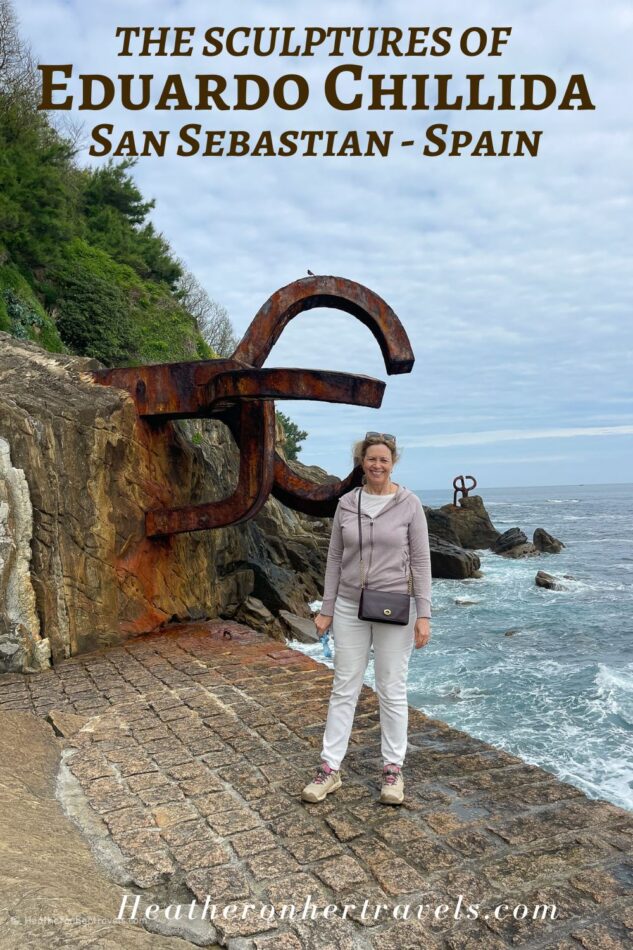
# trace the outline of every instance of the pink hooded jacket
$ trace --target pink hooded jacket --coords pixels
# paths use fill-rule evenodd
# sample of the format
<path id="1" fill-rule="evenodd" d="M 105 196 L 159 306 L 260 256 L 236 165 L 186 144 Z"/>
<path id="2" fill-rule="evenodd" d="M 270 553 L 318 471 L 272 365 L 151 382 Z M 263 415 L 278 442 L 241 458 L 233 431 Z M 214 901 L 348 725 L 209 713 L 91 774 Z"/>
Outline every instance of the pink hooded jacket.
<path id="1" fill-rule="evenodd" d="M 431 617 L 431 564 L 426 517 L 420 499 L 408 489 L 399 486 L 392 498 L 374 519 L 361 511 L 363 551 L 367 587 L 381 591 L 407 593 L 409 573 L 411 573 L 418 617 Z M 332 616 L 337 595 L 355 602 L 359 602 L 361 589 L 358 526 L 358 488 L 344 495 L 340 500 L 334 517 L 324 583 L 324 593 L 321 615 Z"/>

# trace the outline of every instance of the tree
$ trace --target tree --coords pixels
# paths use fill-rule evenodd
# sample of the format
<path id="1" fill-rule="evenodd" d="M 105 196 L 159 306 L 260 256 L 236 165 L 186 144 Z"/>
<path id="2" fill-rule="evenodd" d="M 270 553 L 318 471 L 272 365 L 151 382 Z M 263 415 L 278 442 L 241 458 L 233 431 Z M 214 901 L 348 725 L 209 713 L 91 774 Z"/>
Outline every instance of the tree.
<path id="1" fill-rule="evenodd" d="M 285 440 L 284 447 L 285 454 L 288 460 L 293 461 L 297 459 L 298 454 L 301 450 L 300 443 L 304 441 L 308 435 L 306 431 L 299 429 L 298 425 L 282 412 L 277 410 L 276 415 L 283 428 Z"/>
<path id="2" fill-rule="evenodd" d="M 194 275 L 184 268 L 176 287 L 176 293 L 184 308 L 194 317 L 200 332 L 204 339 L 219 357 L 230 357 L 238 344 L 228 312 L 225 307 L 213 300 Z"/>
<path id="3" fill-rule="evenodd" d="M 10 0 L 0 0 L 0 95 L 4 98 L 26 98 L 32 103 L 36 100 L 39 83 L 38 75 L 29 46 L 23 42 L 19 35 L 16 18 Z"/>
<path id="4" fill-rule="evenodd" d="M 129 265 L 143 278 L 165 284 L 174 290 L 181 273 L 181 265 L 174 257 L 166 240 L 146 219 L 154 204 L 153 200 L 145 201 L 130 173 L 135 164 L 135 159 L 127 159 L 117 163 L 110 159 L 104 166 L 85 172 L 86 180 L 83 199 L 85 214 L 88 222 L 90 242 L 108 253 L 116 262 Z"/>

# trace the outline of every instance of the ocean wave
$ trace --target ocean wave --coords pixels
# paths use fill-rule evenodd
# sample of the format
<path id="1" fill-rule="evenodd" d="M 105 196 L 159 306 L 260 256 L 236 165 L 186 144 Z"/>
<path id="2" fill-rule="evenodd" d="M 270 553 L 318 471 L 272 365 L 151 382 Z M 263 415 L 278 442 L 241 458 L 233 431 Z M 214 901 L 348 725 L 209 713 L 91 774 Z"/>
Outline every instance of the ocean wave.
<path id="1" fill-rule="evenodd" d="M 577 539 L 573 542 L 574 545 L 583 544 L 590 544 L 610 542 L 625 543 L 633 543 L 633 538 L 614 538 L 609 537 L 605 538 L 583 539 Z"/>

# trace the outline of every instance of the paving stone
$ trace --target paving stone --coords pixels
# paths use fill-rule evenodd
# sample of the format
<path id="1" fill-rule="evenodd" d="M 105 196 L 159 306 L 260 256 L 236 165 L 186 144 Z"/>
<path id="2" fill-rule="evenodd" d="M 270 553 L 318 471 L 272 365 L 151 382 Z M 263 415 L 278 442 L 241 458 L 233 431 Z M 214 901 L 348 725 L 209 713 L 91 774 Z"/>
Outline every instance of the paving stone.
<path id="1" fill-rule="evenodd" d="M 225 919 L 221 916 L 214 918 L 214 925 L 222 941 L 230 950 L 239 947 L 238 939 L 277 930 L 279 924 L 273 919 L 269 920 L 258 912 L 257 907 L 261 907 L 261 902 L 253 902 L 256 906 L 256 910 L 252 912 L 246 912 L 245 902 L 238 902 L 235 916 Z M 274 941 L 270 946 L 275 946 Z"/>
<path id="2" fill-rule="evenodd" d="M 160 751 L 156 751 L 152 753 L 152 757 L 155 762 L 160 768 L 164 768 L 189 761 L 193 759 L 192 755 L 184 745 L 174 745 L 170 747 L 165 747 Z"/>
<path id="3" fill-rule="evenodd" d="M 277 877 L 266 882 L 266 894 L 272 904 L 277 907 L 283 904 L 293 904 L 298 908 L 303 908 L 308 897 L 313 904 L 319 904 L 323 905 L 330 902 L 326 891 L 322 884 L 311 874 L 304 871 L 295 874 Z"/>
<path id="4" fill-rule="evenodd" d="M 342 854 L 342 849 L 335 840 L 323 834 L 315 833 L 286 839 L 285 845 L 288 850 L 297 860 L 301 864 L 307 864 L 322 859 Z"/>
<path id="5" fill-rule="evenodd" d="M 170 783 L 163 777 L 163 784 L 139 789 L 137 793 L 140 799 L 147 805 L 157 805 L 170 802 L 183 801 L 184 797 L 183 793 L 175 783 Z"/>
<path id="6" fill-rule="evenodd" d="M 139 750 L 111 750 L 105 753 L 107 760 L 115 765 L 122 775 L 127 776 L 149 772 L 158 770 L 158 766 Z"/>
<path id="7" fill-rule="evenodd" d="M 186 876 L 186 885 L 194 894 L 198 900 L 204 901 L 207 895 L 211 896 L 214 903 L 221 904 L 231 903 L 250 895 L 250 887 L 243 871 L 236 866 L 194 870 Z"/>
<path id="8" fill-rule="evenodd" d="M 232 835 L 229 841 L 239 858 L 248 857 L 269 849 L 275 848 L 276 844 L 276 838 L 271 832 L 263 828 L 252 831 L 247 831 Z"/>
<path id="9" fill-rule="evenodd" d="M 78 749 L 67 762 L 125 856 L 138 886 L 160 892 L 190 877 L 220 905 L 244 902 L 255 879 L 258 896 L 278 903 L 319 902 L 401 905 L 418 901 L 454 904 L 460 894 L 488 908 L 493 900 L 526 903 L 550 897 L 563 914 L 559 926 L 512 920 L 443 921 L 360 920 L 360 908 L 332 921 L 226 920 L 217 929 L 217 939 L 232 950 L 285 947 L 328 948 L 410 947 L 484 950 L 526 944 L 543 950 L 624 946 L 633 927 L 633 913 L 626 904 L 633 880 L 628 854 L 633 853 L 633 819 L 611 804 L 587 801 L 582 792 L 541 770 L 411 709 L 405 802 L 401 809 L 387 809 L 378 803 L 380 769 L 378 704 L 374 692 L 363 686 L 341 789 L 320 804 L 300 803 L 300 792 L 316 764 L 332 679 L 332 672 L 246 628 L 232 624 L 233 640 L 222 639 L 223 622 L 175 628 L 89 658 L 67 662 L 38 677 L 0 677 L 0 697 L 45 718 L 51 710 L 74 711 L 83 704 L 91 724 L 68 741 Z"/>
<path id="10" fill-rule="evenodd" d="M 164 775 L 157 770 L 127 776 L 126 780 L 128 785 L 131 790 L 136 792 L 142 789 L 156 788 L 165 785 L 166 779 Z"/>
<path id="11" fill-rule="evenodd" d="M 291 811 L 276 817 L 269 821 L 269 825 L 274 834 L 284 838 L 293 838 L 308 834 L 312 834 L 317 830 L 319 826 L 313 819 L 306 816 L 302 808 L 294 805 Z"/>
<path id="12" fill-rule="evenodd" d="M 630 892 L 631 887 L 618 880 L 616 876 L 609 871 L 598 868 L 593 868 L 574 875 L 570 878 L 571 885 L 578 890 L 588 895 L 598 904 L 611 903 L 615 897 L 622 896 Z"/>
<path id="13" fill-rule="evenodd" d="M 193 820 L 162 828 L 161 831 L 161 836 L 171 850 L 187 845 L 191 844 L 199 840 L 209 840 L 210 834 L 208 826 L 204 820 L 198 818 L 197 820 Z M 217 840 L 216 836 L 212 836 L 211 840 Z"/>
<path id="14" fill-rule="evenodd" d="M 347 919 L 352 920 L 362 928 L 368 928 L 381 927 L 384 923 L 380 916 L 375 917 L 375 907 L 390 904 L 388 896 L 369 879 L 354 888 L 349 890 L 343 890 L 337 893 L 337 902 L 341 910 L 341 917 L 346 907 L 345 915 Z"/>
<path id="15" fill-rule="evenodd" d="M 112 832 L 112 837 L 124 853 L 130 855 L 134 855 L 161 850 L 161 845 L 160 834 L 158 828 L 141 828 L 130 830 L 117 830 Z"/>
<path id="16" fill-rule="evenodd" d="M 481 831 L 473 830 L 446 835 L 442 841 L 451 848 L 457 851 L 466 857 L 471 858 L 488 856 L 499 852 L 502 847 L 499 841 L 493 839 L 491 835 Z"/>
<path id="17" fill-rule="evenodd" d="M 286 875 L 300 870 L 300 864 L 288 852 L 276 847 L 273 849 L 264 851 L 255 855 L 246 861 L 246 866 L 257 880 L 265 880 Z"/>
<path id="18" fill-rule="evenodd" d="M 390 896 L 400 896 L 424 889 L 426 881 L 413 867 L 401 858 L 396 857 L 388 861 L 375 862 L 370 869 L 380 887 Z"/>
<path id="19" fill-rule="evenodd" d="M 245 808 L 237 808 L 239 809 L 224 812 L 214 813 L 207 816 L 207 821 L 212 829 L 218 834 L 224 837 L 225 836 L 252 829 L 261 824 L 259 816 L 255 813 Z"/>
<path id="20" fill-rule="evenodd" d="M 565 804 L 513 819 L 509 822 L 487 824 L 488 829 L 510 844 L 522 845 L 543 839 L 549 840 L 557 834 L 596 826 L 602 822 L 608 822 L 618 817 L 619 811 L 606 803 L 591 802 Z"/>
<path id="21" fill-rule="evenodd" d="M 618 933 L 610 932 L 605 926 L 598 926 L 594 928 L 589 928 L 572 932 L 571 936 L 577 941 L 584 950 L 621 950 L 628 945 L 628 937 L 623 933 Z"/>
<path id="22" fill-rule="evenodd" d="M 359 836 L 364 833 L 365 828 L 361 822 L 347 814 L 336 811 L 325 816 L 325 822 L 333 831 L 337 839 L 343 842 L 349 841 Z"/>
<path id="23" fill-rule="evenodd" d="M 229 849 L 217 838 L 209 836 L 197 838 L 192 842 L 176 847 L 172 847 L 172 852 L 176 861 L 185 872 L 212 867 L 218 865 L 230 864 L 231 856 Z"/>
<path id="24" fill-rule="evenodd" d="M 196 796 L 191 799 L 200 813 L 205 816 L 218 814 L 221 812 L 231 811 L 244 807 L 239 799 L 234 795 L 227 791 L 220 791 L 207 794 Z"/>
<path id="25" fill-rule="evenodd" d="M 422 950 L 438 950 L 444 946 L 442 937 L 436 933 L 425 923 L 417 920 L 399 920 L 391 923 L 390 928 L 372 938 L 372 947 L 376 950 Z"/>
<path id="26" fill-rule="evenodd" d="M 122 834 L 131 832 L 142 829 L 155 828 L 156 824 L 151 813 L 138 807 L 132 807 L 105 814 L 103 819 L 113 835 Z"/>
<path id="27" fill-rule="evenodd" d="M 369 880 L 367 875 L 355 859 L 347 855 L 343 855 L 331 860 L 321 861 L 314 869 L 314 873 L 329 887 L 337 893 L 362 882 Z"/>
<path id="28" fill-rule="evenodd" d="M 291 926 L 306 950 L 357 950 L 358 944 L 358 938 L 355 932 L 355 926 L 351 921 L 342 919 L 338 916 L 332 914 L 326 921 L 322 918 L 314 921 L 293 922 Z"/>
<path id="29" fill-rule="evenodd" d="M 277 932 L 273 937 L 255 937 L 253 940 L 253 946 L 254 950 L 301 950 L 304 946 L 299 938 L 293 933 L 281 933 Z"/>
<path id="30" fill-rule="evenodd" d="M 141 858 L 135 858 L 128 862 L 127 869 L 134 883 L 141 888 L 151 888 L 167 881 L 174 871 L 174 865 L 166 852 L 157 852 L 150 854 L 146 854 Z"/>
<path id="31" fill-rule="evenodd" d="M 181 790 L 188 796 L 196 796 L 213 794 L 224 791 L 224 783 L 217 778 L 207 769 L 205 769 L 205 774 L 196 776 L 179 778 L 176 779 Z"/>
<path id="32" fill-rule="evenodd" d="M 497 861 L 486 863 L 483 873 L 488 880 L 498 886 L 500 890 L 511 889 L 522 886 L 527 882 L 544 879 L 552 875 L 562 875 L 568 877 L 588 865 L 595 864 L 610 850 L 607 845 L 597 839 L 588 841 L 576 838 L 547 848 L 536 848 L 526 852 L 512 853 Z"/>
<path id="33" fill-rule="evenodd" d="M 201 755 L 200 757 L 202 762 L 206 764 L 210 770 L 218 769 L 225 765 L 228 758 L 236 761 L 236 756 L 232 755 L 228 747 L 225 747 L 221 750 Z M 239 761 L 241 757 L 237 756 L 237 760 Z"/>
<path id="34" fill-rule="evenodd" d="M 157 824 L 161 829 L 200 818 L 200 814 L 193 804 L 183 800 L 182 802 L 170 803 L 160 805 L 152 809 L 152 813 Z"/>

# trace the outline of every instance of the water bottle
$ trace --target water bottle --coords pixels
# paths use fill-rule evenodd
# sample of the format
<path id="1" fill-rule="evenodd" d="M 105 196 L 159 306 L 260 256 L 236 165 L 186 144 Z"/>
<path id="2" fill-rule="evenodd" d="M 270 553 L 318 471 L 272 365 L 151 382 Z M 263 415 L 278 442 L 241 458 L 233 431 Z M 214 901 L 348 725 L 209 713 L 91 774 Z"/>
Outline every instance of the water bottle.
<path id="1" fill-rule="evenodd" d="M 330 631 L 328 630 L 321 636 L 320 640 L 323 650 L 323 654 L 325 658 L 332 659 L 332 652 L 330 640 Z"/>

